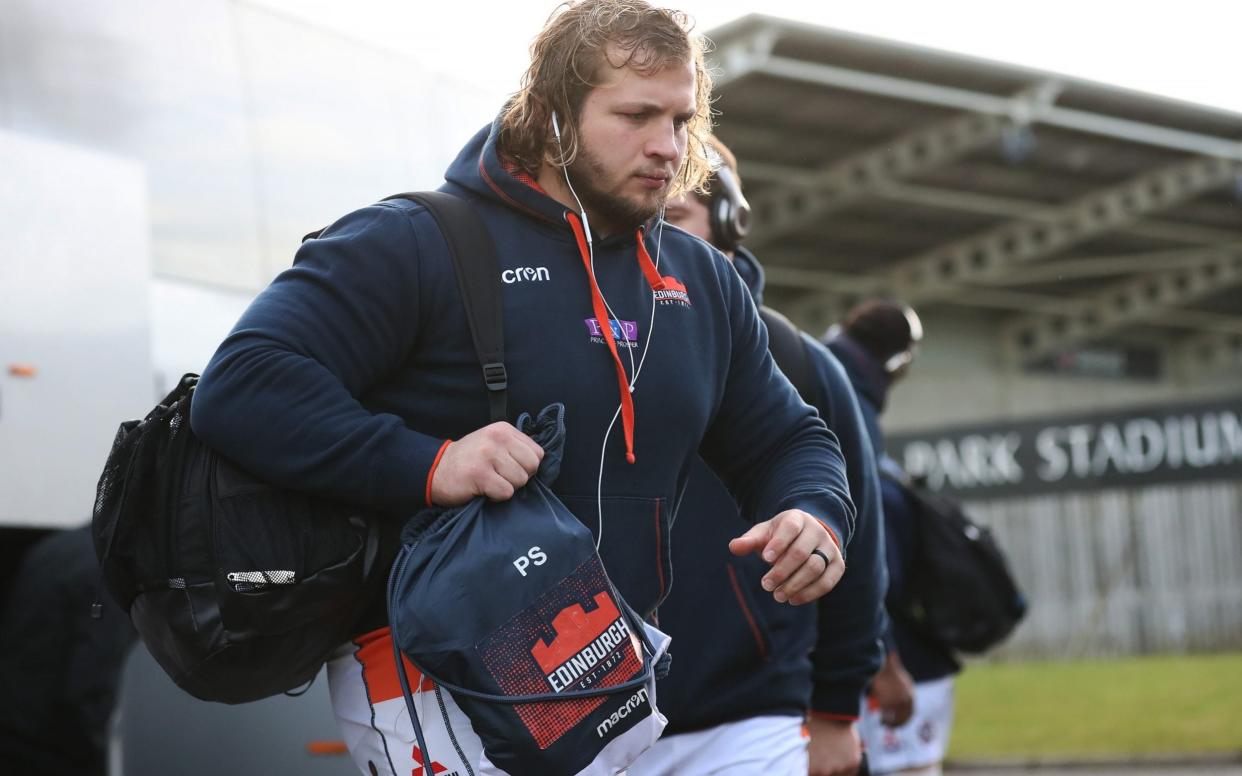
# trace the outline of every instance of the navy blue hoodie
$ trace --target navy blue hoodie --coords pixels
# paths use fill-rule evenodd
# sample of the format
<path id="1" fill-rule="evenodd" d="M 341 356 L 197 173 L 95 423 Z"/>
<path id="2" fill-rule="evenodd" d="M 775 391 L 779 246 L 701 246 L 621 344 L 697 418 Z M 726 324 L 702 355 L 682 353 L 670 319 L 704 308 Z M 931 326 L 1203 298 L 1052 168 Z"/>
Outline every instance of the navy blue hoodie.
<path id="1" fill-rule="evenodd" d="M 630 354 L 643 365 L 634 393 L 632 465 L 621 419 L 607 440 L 602 469 L 602 554 L 607 570 L 631 606 L 647 616 L 673 582 L 668 532 L 672 514 L 696 451 L 721 475 L 752 522 L 797 507 L 817 516 L 847 544 L 855 522 L 839 447 L 824 425 L 774 367 L 759 318 L 746 288 L 721 254 L 682 232 L 654 224 L 595 240 L 594 273 L 619 323 L 603 328 L 596 322 L 578 219 L 564 206 L 508 172 L 497 152 L 495 124 L 478 132 L 451 164 L 443 189 L 472 201 L 497 245 L 501 268 L 510 413 L 536 410 L 558 401 L 566 404 L 565 458 L 554 489 L 576 516 L 598 534 L 600 522 L 596 501 L 605 433 L 620 405 L 616 361 L 631 375 Z M 254 473 L 280 484 L 376 508 L 399 519 L 428 504 L 431 476 L 447 442 L 488 424 L 488 401 L 445 242 L 429 213 L 414 203 L 397 199 L 352 212 L 300 247 L 293 265 L 255 299 L 205 369 L 197 389 L 191 422 L 203 440 Z M 658 275 L 645 270 L 641 247 L 658 261 Z M 621 356 L 614 360 L 609 340 L 617 340 Z"/>
<path id="2" fill-rule="evenodd" d="M 859 343 L 847 334 L 841 333 L 829 340 L 826 345 L 839 359 L 856 390 L 863 415 L 881 466 L 896 466 L 895 462 L 885 458 L 883 436 L 878 419 L 885 407 L 891 380 L 878 361 Z M 888 605 L 895 606 L 907 597 L 908 570 L 917 549 L 916 516 L 915 507 L 900 486 L 890 477 L 881 477 L 881 494 L 885 519 L 885 555 L 889 576 Z M 936 680 L 956 673 L 961 666 L 947 649 L 910 628 L 897 618 L 890 618 L 889 628 L 885 635 L 886 647 L 898 654 L 905 668 L 916 682 Z"/>
<path id="3" fill-rule="evenodd" d="M 659 610 L 659 625 L 692 660 L 676 660 L 659 689 L 660 707 L 669 719 L 668 735 L 762 715 L 802 715 L 808 710 L 838 719 L 855 719 L 864 687 L 880 667 L 885 619 L 883 600 L 887 582 L 883 553 L 883 522 L 874 452 L 849 380 L 834 356 L 816 341 L 802 333 L 817 395 L 804 397 L 837 435 L 847 463 L 848 482 L 858 514 L 846 574 L 836 589 L 814 606 L 779 604 L 759 586 L 767 565 L 752 556 L 738 558 L 727 551 L 727 539 L 747 528 L 724 486 L 701 460 L 695 467 L 678 511 L 672 539 L 676 582 Z M 733 265 L 759 302 L 763 283 L 762 267 L 749 252 L 738 250 Z"/>

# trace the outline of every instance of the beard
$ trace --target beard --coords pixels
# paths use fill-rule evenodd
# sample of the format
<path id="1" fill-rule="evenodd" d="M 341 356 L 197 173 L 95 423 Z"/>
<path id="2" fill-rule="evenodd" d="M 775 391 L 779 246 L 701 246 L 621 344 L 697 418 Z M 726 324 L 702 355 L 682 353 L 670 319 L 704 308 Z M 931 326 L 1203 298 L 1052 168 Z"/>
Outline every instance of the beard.
<path id="1" fill-rule="evenodd" d="M 630 198 L 598 186 L 596 182 L 607 180 L 608 176 L 603 163 L 585 147 L 580 145 L 577 156 L 568 169 L 575 184 L 576 192 L 584 208 L 602 225 L 608 225 L 620 231 L 638 227 L 660 212 L 667 199 L 668 185 L 648 197 Z"/>

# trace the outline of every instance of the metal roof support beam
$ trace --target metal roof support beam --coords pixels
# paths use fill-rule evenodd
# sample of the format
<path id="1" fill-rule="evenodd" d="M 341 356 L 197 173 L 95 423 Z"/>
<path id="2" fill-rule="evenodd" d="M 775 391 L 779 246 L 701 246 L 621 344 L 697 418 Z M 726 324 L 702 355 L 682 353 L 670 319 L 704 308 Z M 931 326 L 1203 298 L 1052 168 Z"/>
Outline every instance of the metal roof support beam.
<path id="1" fill-rule="evenodd" d="M 1013 125 L 1027 122 L 1046 108 L 1055 97 L 1058 87 L 1050 82 L 1012 98 L 1006 115 L 967 114 L 932 124 L 874 148 L 839 161 L 820 171 L 788 181 L 788 185 L 763 192 L 752 199 L 757 228 L 752 240 L 756 245 L 773 242 L 782 236 L 812 224 L 825 215 L 867 195 L 874 186 L 884 182 L 916 175 L 998 142 L 1005 131 Z"/>
<path id="2" fill-rule="evenodd" d="M 1071 316 L 1079 312 L 1075 298 L 1001 289 L 989 289 L 987 293 L 955 300 L 954 305 L 1003 311 L 1025 310 L 1034 313 L 1052 316 Z M 1242 335 L 1242 319 L 1223 314 L 1171 309 L 1162 314 L 1161 319 L 1147 322 L 1154 326 L 1192 331 Z M 1006 349 L 1016 356 L 1016 349 L 1011 347 Z"/>
<path id="3" fill-rule="evenodd" d="M 1179 249 L 1180 250 L 1114 256 L 1084 257 L 1039 263 L 1030 267 L 1013 269 L 1001 276 L 988 280 L 986 284 L 1007 287 L 1098 278 L 1106 278 L 1179 269 L 1186 265 L 1188 256 L 1197 256 L 1204 251 Z"/>
<path id="4" fill-rule="evenodd" d="M 869 195 L 873 198 L 908 204 L 999 217 L 1049 220 L 1048 204 L 1044 202 L 898 181 L 879 181 L 870 188 Z M 1146 219 L 1117 230 L 1127 234 L 1169 242 L 1200 246 L 1216 245 L 1237 239 L 1238 233 L 1222 229 L 1150 219 Z M 746 180 L 805 186 L 811 185 L 814 174 L 797 167 L 747 160 L 744 169 Z"/>
<path id="5" fill-rule="evenodd" d="M 875 197 L 904 203 L 952 209 L 984 215 L 1002 216 L 1016 219 L 1055 220 L 1056 214 L 1046 203 L 1035 201 L 928 186 L 892 182 L 876 186 L 872 193 Z M 1190 245 L 1210 246 L 1237 239 L 1238 234 L 1227 230 L 1151 219 L 1145 219 L 1125 226 L 1117 231 L 1137 236 Z"/>
<path id="6" fill-rule="evenodd" d="M 718 47 L 706 54 L 708 67 L 713 73 L 713 86 L 717 89 L 726 84 L 756 70 L 769 60 L 780 33 L 775 29 L 765 27 L 746 37 Z"/>
<path id="7" fill-rule="evenodd" d="M 814 270 L 774 265 L 765 265 L 764 270 L 766 286 L 811 291 L 820 291 L 832 294 L 853 295 L 862 296 L 880 294 L 885 291 L 884 279 L 866 275 L 854 275 L 823 270 Z"/>
<path id="8" fill-rule="evenodd" d="M 1173 352 L 1185 374 L 1191 376 L 1209 372 L 1242 367 L 1242 333 L 1230 334 L 1214 333 L 1192 338 L 1178 346 Z"/>
<path id="9" fill-rule="evenodd" d="M 839 321 L 849 309 L 854 300 L 836 294 L 828 293 L 819 293 L 806 296 L 796 301 L 776 308 L 782 312 L 801 329 L 814 338 L 819 339 L 831 325 Z"/>
<path id="10" fill-rule="evenodd" d="M 1242 163 L 1212 158 L 1196 158 L 1135 177 L 1120 185 L 1090 193 L 1066 205 L 1049 209 L 1038 218 L 1012 221 L 981 233 L 928 251 L 901 262 L 891 273 L 892 284 L 905 298 L 917 301 L 944 299 L 961 291 L 963 285 L 996 277 L 1016 265 L 1040 259 L 1097 236 L 1133 224 L 1145 215 L 1173 207 L 1203 193 L 1231 182 L 1242 172 Z"/>
<path id="11" fill-rule="evenodd" d="M 1158 320 L 1148 322 L 1160 326 L 1178 328 L 1194 331 L 1233 335 L 1242 335 L 1242 318 L 1224 313 L 1185 309 L 1168 311 Z"/>
<path id="12" fill-rule="evenodd" d="M 724 84 L 748 74 L 761 74 L 834 88 L 992 115 L 1006 115 L 1009 103 L 1007 98 L 914 80 L 882 75 L 783 57 L 753 55 L 746 58 L 722 59 L 723 73 L 718 83 Z M 1073 109 L 1051 107 L 1037 119 L 1040 123 L 1100 136 L 1197 154 L 1242 161 L 1242 141 L 1190 132 Z M 775 41 L 778 35 L 769 31 L 769 39 Z"/>
<path id="13" fill-rule="evenodd" d="M 1074 301 L 1070 313 L 1047 316 L 1026 316 L 1005 326 L 1004 336 L 1011 341 L 1015 353 L 1023 360 L 1033 360 L 1070 345 L 1100 338 L 1133 323 L 1150 322 L 1189 304 L 1234 286 L 1242 285 L 1242 245 L 1182 252 L 1180 268 L 1174 270 L 1154 273 L 1118 284 L 1102 291 Z"/>
<path id="14" fill-rule="evenodd" d="M 1024 311 L 1030 313 L 1050 315 L 1072 315 L 1076 310 L 1072 298 L 1042 294 L 1018 290 L 1000 289 L 989 289 L 984 293 L 966 296 L 953 301 L 958 306 L 1009 312 Z"/>

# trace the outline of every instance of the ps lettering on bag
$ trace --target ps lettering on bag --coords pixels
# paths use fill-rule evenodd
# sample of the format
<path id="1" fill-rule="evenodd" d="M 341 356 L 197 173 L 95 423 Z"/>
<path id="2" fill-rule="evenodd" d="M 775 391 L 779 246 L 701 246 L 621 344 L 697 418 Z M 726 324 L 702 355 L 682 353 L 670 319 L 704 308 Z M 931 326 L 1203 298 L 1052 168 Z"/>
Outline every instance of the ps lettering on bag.
<path id="1" fill-rule="evenodd" d="M 537 545 L 529 549 L 525 554 L 516 558 L 512 564 L 524 578 L 527 574 L 526 570 L 530 565 L 541 566 L 547 562 L 547 555 Z"/>

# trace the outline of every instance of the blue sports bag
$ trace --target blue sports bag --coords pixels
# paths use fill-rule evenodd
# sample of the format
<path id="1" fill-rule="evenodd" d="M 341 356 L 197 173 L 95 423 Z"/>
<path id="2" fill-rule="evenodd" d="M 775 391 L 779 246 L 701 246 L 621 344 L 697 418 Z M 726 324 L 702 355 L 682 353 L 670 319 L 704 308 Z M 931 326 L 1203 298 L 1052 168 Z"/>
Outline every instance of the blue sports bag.
<path id="1" fill-rule="evenodd" d="M 545 448 L 539 472 L 508 501 L 494 502 L 480 497 L 459 508 L 427 510 L 412 518 L 403 531 L 401 549 L 390 576 L 388 606 L 395 655 L 407 707 L 425 762 L 431 762 L 398 649 L 437 686 L 447 690 L 467 718 L 483 749 L 474 764 L 478 773 L 559 775 L 618 774 L 657 739 L 666 722 L 655 706 L 655 679 L 668 671 L 667 636 L 645 623 L 627 606 L 607 576 L 590 531 L 555 497 L 549 486 L 558 474 L 564 443 L 563 405 L 553 404 L 534 417 L 523 413 L 516 425 Z M 475 757 L 467 754 L 454 737 L 454 745 L 467 763 Z"/>

